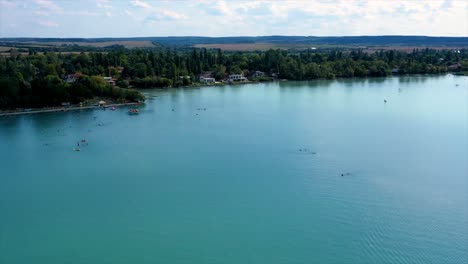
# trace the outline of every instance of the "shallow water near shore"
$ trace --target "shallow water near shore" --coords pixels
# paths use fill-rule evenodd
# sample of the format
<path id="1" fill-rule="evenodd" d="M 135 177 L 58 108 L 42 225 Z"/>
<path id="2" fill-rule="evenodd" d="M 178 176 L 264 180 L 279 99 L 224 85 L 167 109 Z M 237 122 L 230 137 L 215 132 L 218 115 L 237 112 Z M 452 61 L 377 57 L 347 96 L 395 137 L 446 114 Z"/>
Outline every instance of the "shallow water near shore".
<path id="1" fill-rule="evenodd" d="M 140 107 L 140 115 L 127 115 L 128 107 L 121 107 L 115 111 L 93 110 L 0 118 L 0 263 L 16 264 L 21 263 L 264 263 L 468 263 L 467 144 L 468 77 L 446 75 L 442 76 L 299 82 L 286 82 L 158 91 L 147 91 L 155 99 Z"/>

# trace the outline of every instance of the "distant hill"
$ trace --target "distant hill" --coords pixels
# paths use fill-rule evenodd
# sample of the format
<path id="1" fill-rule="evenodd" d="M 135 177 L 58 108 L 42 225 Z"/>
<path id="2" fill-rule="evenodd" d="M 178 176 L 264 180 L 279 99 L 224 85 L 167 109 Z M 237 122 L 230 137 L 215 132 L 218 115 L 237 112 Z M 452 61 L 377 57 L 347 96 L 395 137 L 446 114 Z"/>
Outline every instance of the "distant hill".
<path id="1" fill-rule="evenodd" d="M 81 43 L 117 42 L 126 41 L 150 41 L 154 43 L 164 45 L 187 46 L 191 46 L 199 44 L 236 44 L 261 43 L 284 44 L 337 45 L 354 45 L 377 46 L 394 45 L 407 46 L 447 46 L 468 47 L 468 37 L 439 37 L 417 36 L 396 36 L 353 36 L 331 37 L 301 36 L 248 36 L 226 37 L 209 37 L 187 36 L 149 37 L 119 38 L 0 38 L 0 42 L 14 42 L 19 43 L 24 42 L 55 43 L 68 43 L 66 42 Z"/>

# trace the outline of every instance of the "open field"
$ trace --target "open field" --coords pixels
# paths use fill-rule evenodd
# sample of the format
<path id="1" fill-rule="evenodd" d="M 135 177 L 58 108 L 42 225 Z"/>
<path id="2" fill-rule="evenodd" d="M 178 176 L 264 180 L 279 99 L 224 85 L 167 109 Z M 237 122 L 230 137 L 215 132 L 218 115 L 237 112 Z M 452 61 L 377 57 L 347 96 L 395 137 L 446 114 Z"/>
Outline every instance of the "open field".
<path id="1" fill-rule="evenodd" d="M 199 48 L 215 49 L 219 49 L 227 51 L 263 51 L 271 49 L 290 49 L 288 48 L 292 45 L 286 45 L 267 43 L 241 43 L 237 44 L 197 44 L 193 46 Z"/>
<path id="2" fill-rule="evenodd" d="M 222 48 L 226 50 L 233 49 L 238 50 L 267 49 L 272 47 L 288 49 L 293 48 L 306 48 L 310 46 L 332 46 L 336 47 L 343 46 L 350 46 L 354 47 L 363 46 L 369 47 L 382 46 L 389 46 L 393 47 L 397 46 L 434 47 L 468 47 L 468 37 L 439 37 L 417 36 L 407 36 L 389 35 L 387 36 L 326 36 L 322 37 L 314 36 L 264 36 L 212 37 L 188 36 L 146 37 L 110 38 L 0 38 L 0 40 L 5 46 L 9 46 L 8 43 L 38 45 L 51 46 L 49 45 L 75 44 L 81 46 L 103 47 L 118 44 L 129 48 L 142 47 L 154 47 L 153 43 L 157 43 L 163 46 L 184 46 L 182 47 L 196 46 L 217 47 L 223 44 Z"/>
<path id="3" fill-rule="evenodd" d="M 31 41 L 27 41 L 21 42 L 24 46 L 35 47 L 33 46 L 42 47 L 58 46 L 67 45 L 71 45 L 86 46 L 100 48 L 115 45 L 121 45 L 127 48 L 146 48 L 155 47 L 152 41 L 144 40 L 117 40 L 115 41 L 88 41 L 90 42 L 82 41 L 63 41 L 49 42 Z"/>
<path id="4" fill-rule="evenodd" d="M 0 57 L 9 57 L 13 55 L 9 52 L 0 52 Z M 21 54 L 23 56 L 27 56 L 30 54 L 26 52 L 18 52 L 17 54 L 16 52 L 14 56 L 20 55 Z"/>
<path id="5" fill-rule="evenodd" d="M 424 49 L 426 48 L 438 50 L 448 50 L 446 49 L 453 50 L 457 50 L 464 49 L 468 48 L 467 46 L 411 46 L 387 45 L 385 46 L 369 46 L 365 48 L 366 51 L 370 51 L 371 52 L 381 50 L 396 50 L 410 52 L 415 49 Z"/>
<path id="6" fill-rule="evenodd" d="M 78 54 L 85 53 L 87 54 L 91 52 L 85 51 L 86 52 L 76 51 L 59 51 L 61 52 L 56 52 L 64 55 L 73 54 Z M 0 57 L 8 57 L 12 56 L 10 52 L 8 51 L 4 51 L 6 52 L 0 52 Z M 27 52 L 16 52 L 14 56 L 20 55 L 21 54 L 23 56 L 29 56 L 29 53 Z M 36 54 L 44 54 L 44 52 L 36 52 Z M 98 53 L 107 54 L 107 52 L 106 52 L 100 52 Z M 1 46 L 0 48 L 2 48 Z"/>
<path id="7" fill-rule="evenodd" d="M 305 44 L 273 43 L 238 43 L 226 44 L 197 44 L 193 46 L 199 48 L 216 49 L 220 49 L 226 51 L 265 51 L 271 49 L 294 50 L 305 50 L 310 48 L 321 49 L 327 49 L 334 48 L 347 49 L 360 48 L 360 46 L 346 45 L 332 45 L 316 44 L 318 45 L 310 44 Z"/>
<path id="8" fill-rule="evenodd" d="M 65 42 L 50 42 L 46 44 L 60 46 L 65 44 L 70 45 L 72 45 L 87 46 L 100 48 L 115 45 L 121 45 L 127 48 L 137 48 L 154 47 L 154 44 L 150 41 L 115 41 L 93 42 L 69 42 L 63 41 Z M 27 43 L 36 44 L 40 44 L 40 42 L 25 42 L 27 45 Z"/>
<path id="9" fill-rule="evenodd" d="M 299 51 L 311 48 L 324 51 L 325 50 L 336 49 L 347 52 L 351 50 L 360 49 L 370 53 L 380 50 L 399 50 L 409 52 L 415 49 L 423 49 L 428 48 L 440 50 L 443 49 L 459 49 L 468 48 L 468 38 L 449 38 L 384 36 L 380 37 L 307 37 L 269 36 L 264 37 L 226 37 L 220 38 L 198 37 L 159 37 L 137 38 L 118 38 L 114 39 L 110 38 L 92 39 L 50 39 L 32 38 L 20 39 L 10 38 L 0 39 L 0 56 L 9 56 L 8 51 L 12 46 L 25 49 L 32 48 L 55 48 L 55 51 L 62 49 L 68 52 L 78 51 L 79 52 L 89 49 L 98 48 L 103 48 L 115 45 L 121 45 L 127 48 L 153 48 L 161 46 L 172 47 L 191 47 L 213 49 L 220 49 L 226 51 L 265 51 L 271 49 L 294 50 Z"/>
<path id="10" fill-rule="evenodd" d="M 12 47 L 4 46 L 0 46 L 0 53 L 9 51 Z"/>
<path id="11" fill-rule="evenodd" d="M 367 52 L 373 52 L 381 50 L 398 50 L 403 51 L 410 52 L 415 49 L 423 49 L 427 48 L 440 50 L 449 49 L 459 49 L 468 48 L 468 47 L 464 46 L 430 46 L 432 45 L 422 46 L 417 45 L 411 46 L 389 45 L 382 46 L 346 45 L 330 45 L 296 44 L 289 44 L 267 43 L 240 43 L 236 44 L 235 43 L 231 44 L 197 44 L 193 46 L 199 48 L 216 49 L 220 49 L 226 51 L 265 51 L 269 49 L 297 50 L 304 50 L 309 48 L 324 49 L 342 49 L 347 50 L 358 49 L 362 49 Z"/>
<path id="12" fill-rule="evenodd" d="M 38 41 L 22 41 L 18 46 L 18 42 L 11 42 L 11 43 L 7 41 L 2 43 L 2 46 L 0 46 L 0 56 L 11 56 L 10 49 L 23 49 L 28 50 L 28 48 L 45 48 L 60 47 L 63 45 L 77 45 L 83 47 L 102 48 L 114 45 L 121 45 L 128 49 L 135 48 L 152 48 L 156 46 L 151 41 L 145 40 L 121 40 L 123 41 L 118 40 L 114 41 L 92 41 L 88 42 L 72 41 L 42 42 Z M 83 51 L 70 51 L 69 47 L 67 51 L 59 51 L 60 53 L 65 54 L 81 53 Z M 28 52 L 21 52 L 21 55 L 28 55 Z M 16 45 L 16 48 L 11 46 Z M 20 53 L 16 53 L 17 55 Z"/>

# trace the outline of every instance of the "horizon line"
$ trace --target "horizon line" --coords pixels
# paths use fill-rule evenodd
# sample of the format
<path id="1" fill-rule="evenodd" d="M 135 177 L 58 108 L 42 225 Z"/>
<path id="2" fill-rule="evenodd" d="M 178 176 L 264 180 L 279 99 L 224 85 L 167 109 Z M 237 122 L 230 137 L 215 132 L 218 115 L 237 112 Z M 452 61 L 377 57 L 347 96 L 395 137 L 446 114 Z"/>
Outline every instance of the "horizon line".
<path id="1" fill-rule="evenodd" d="M 337 36 L 331 35 L 322 36 L 314 35 L 255 35 L 257 36 L 251 35 L 227 36 L 218 36 L 184 35 L 179 36 L 132 36 L 110 37 L 36 37 L 32 36 L 18 37 L 0 37 L 0 39 L 114 39 L 137 38 L 250 38 L 273 37 L 293 37 L 316 38 L 330 38 L 363 37 L 417 37 L 440 38 L 468 38 L 468 36 L 447 36 L 415 35 L 335 35 Z"/>

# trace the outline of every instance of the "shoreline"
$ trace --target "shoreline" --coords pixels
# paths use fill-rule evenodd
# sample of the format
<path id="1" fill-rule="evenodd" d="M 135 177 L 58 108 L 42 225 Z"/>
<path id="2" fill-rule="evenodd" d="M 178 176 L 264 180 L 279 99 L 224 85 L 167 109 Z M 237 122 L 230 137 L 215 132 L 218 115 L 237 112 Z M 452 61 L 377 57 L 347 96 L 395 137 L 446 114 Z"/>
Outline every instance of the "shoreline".
<path id="1" fill-rule="evenodd" d="M 445 73 L 421 74 L 394 74 L 386 76 L 378 77 L 373 77 L 369 76 L 363 77 L 337 77 L 333 79 L 321 78 L 300 80 L 290 79 L 274 79 L 266 81 L 254 81 L 236 82 L 230 83 L 218 82 L 214 84 L 210 84 L 198 83 L 190 85 L 174 87 L 170 86 L 171 87 L 145 88 L 141 88 L 131 87 L 143 93 L 146 90 L 161 90 L 161 91 L 173 89 L 188 89 L 192 88 L 197 89 L 203 87 L 217 87 L 242 85 L 251 84 L 257 84 L 279 82 L 298 82 L 321 81 L 334 81 L 364 79 L 374 79 L 394 77 L 410 77 L 433 76 L 443 76 L 447 75 L 462 76 L 468 76 L 467 74 L 456 74 L 452 72 L 447 72 Z"/>
<path id="2" fill-rule="evenodd" d="M 394 77 L 413 76 L 411 77 L 422 76 L 431 76 L 446 75 L 450 74 L 456 76 L 468 76 L 463 74 L 455 74 L 452 72 L 446 72 L 448 73 L 432 74 L 414 74 L 396 75 L 392 75 L 384 77 L 358 77 L 346 78 L 324 79 L 324 78 L 305 80 L 277 79 L 266 81 L 250 81 L 244 82 L 224 83 L 222 82 L 210 85 L 211 84 L 205 84 L 199 83 L 187 86 L 171 87 L 153 88 L 151 89 L 133 88 L 144 94 L 145 90 L 158 90 L 183 89 L 191 89 L 189 88 L 197 89 L 205 87 L 218 87 L 227 86 L 234 85 L 232 86 L 251 84 L 256 84 L 278 82 L 310 81 L 321 80 L 338 80 L 363 79 L 369 79 Z M 84 106 L 60 107 L 42 108 L 36 109 L 32 108 L 32 110 L 28 111 L 17 111 L 13 110 L 9 111 L 0 111 L 0 117 L 21 115 L 36 114 L 44 113 L 61 112 L 73 111 L 91 109 L 100 109 L 104 108 L 113 107 L 133 105 L 137 105 L 142 104 L 137 102 L 132 102 L 130 103 L 117 103 L 109 104 L 105 106 Z"/>
<path id="3" fill-rule="evenodd" d="M 21 115 L 38 114 L 44 113 L 61 112 L 75 111 L 80 110 L 95 109 L 99 109 L 113 107 L 125 106 L 132 105 L 138 105 L 142 103 L 133 102 L 131 103 L 120 103 L 110 104 L 103 106 L 81 106 L 83 107 L 78 106 L 68 107 L 59 107 L 47 108 L 33 109 L 30 111 L 23 111 L 25 110 L 19 111 L 10 111 L 0 112 L 0 117 L 11 116 Z"/>

